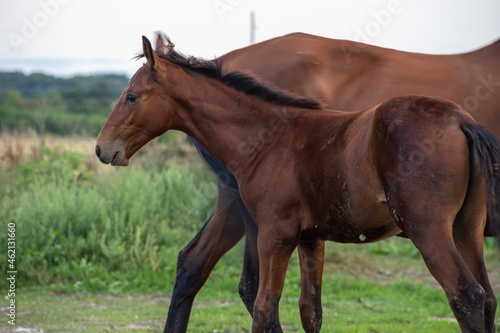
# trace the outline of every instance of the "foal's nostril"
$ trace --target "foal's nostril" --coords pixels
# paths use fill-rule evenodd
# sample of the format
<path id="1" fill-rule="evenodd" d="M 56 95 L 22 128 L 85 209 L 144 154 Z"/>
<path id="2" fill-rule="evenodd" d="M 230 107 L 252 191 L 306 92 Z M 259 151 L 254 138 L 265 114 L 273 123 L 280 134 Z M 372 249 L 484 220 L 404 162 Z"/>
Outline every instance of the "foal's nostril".
<path id="1" fill-rule="evenodd" d="M 99 156 L 100 158 L 101 151 L 100 147 L 97 145 L 96 144 L 95 152 L 98 158 Z"/>

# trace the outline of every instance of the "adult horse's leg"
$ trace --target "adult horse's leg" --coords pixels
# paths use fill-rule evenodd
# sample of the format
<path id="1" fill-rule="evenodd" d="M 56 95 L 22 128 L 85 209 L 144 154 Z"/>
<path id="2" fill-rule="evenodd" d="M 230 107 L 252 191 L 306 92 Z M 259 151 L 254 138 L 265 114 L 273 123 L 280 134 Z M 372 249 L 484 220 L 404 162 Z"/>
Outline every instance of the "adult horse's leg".
<path id="1" fill-rule="evenodd" d="M 241 199 L 236 179 L 229 169 L 208 152 L 205 148 L 192 138 L 188 136 L 188 141 L 194 145 L 203 159 L 218 178 L 218 200 L 216 210 L 214 214 L 191 242 L 179 254 L 177 274 L 171 304 L 181 304 L 179 309 L 171 305 L 169 312 L 165 332 L 185 332 L 187 325 L 191 306 L 195 296 L 208 277 L 215 264 L 225 252 L 237 243 L 246 232 L 246 237 L 243 270 L 239 286 L 239 294 L 248 311 L 252 314 L 254 301 L 258 286 L 258 279 L 257 228 Z M 238 234 L 233 237 L 226 234 L 221 234 L 225 225 L 234 227 Z M 221 243 L 216 239 L 222 235 L 225 236 Z M 192 257 L 199 260 L 188 260 Z"/>
<path id="2" fill-rule="evenodd" d="M 242 238 L 245 233 L 245 227 L 240 215 L 240 209 L 233 196 L 219 187 L 219 198 L 215 212 L 192 241 L 179 253 L 176 278 L 168 315 L 164 332 L 174 333 L 186 332 L 192 304 L 196 295 L 208 278 L 218 260 Z"/>
<path id="3" fill-rule="evenodd" d="M 246 234 L 244 263 L 242 275 L 239 287 L 240 296 L 248 311 L 252 314 L 259 281 L 259 275 L 257 245 L 257 227 L 251 218 L 236 190 L 219 183 L 219 194 L 217 206 L 215 212 L 195 237 L 179 254 L 178 261 L 177 274 L 165 328 L 165 332 L 186 332 L 193 302 L 196 295 L 208 278 L 218 260 Z M 279 322 L 272 332 L 277 333 L 282 332 Z"/>
<path id="4" fill-rule="evenodd" d="M 298 248 L 301 272 L 301 295 L 299 301 L 301 320 L 304 331 L 310 333 L 316 333 L 320 331 L 322 322 L 322 316 L 321 293 L 324 257 L 324 241 L 316 241 L 314 242 L 299 242 Z"/>
<path id="5" fill-rule="evenodd" d="M 252 316 L 255 299 L 257 292 L 259 280 L 259 263 L 257 245 L 257 238 L 258 230 L 257 226 L 250 216 L 250 215 L 241 201 L 242 209 L 240 210 L 245 226 L 246 238 L 243 268 L 238 290 L 241 299 L 249 312 Z"/>

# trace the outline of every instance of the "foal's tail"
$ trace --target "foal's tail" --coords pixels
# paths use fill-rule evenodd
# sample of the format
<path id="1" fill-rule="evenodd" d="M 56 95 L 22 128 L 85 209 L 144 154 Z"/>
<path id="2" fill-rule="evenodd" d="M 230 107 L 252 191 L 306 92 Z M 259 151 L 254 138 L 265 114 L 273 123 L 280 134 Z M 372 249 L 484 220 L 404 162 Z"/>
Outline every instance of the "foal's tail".
<path id="1" fill-rule="evenodd" d="M 480 125 L 476 124 L 465 124 L 460 127 L 467 138 L 471 161 L 471 174 L 483 175 L 487 177 L 487 221 L 484 233 L 487 236 L 496 236 L 500 238 L 500 139 Z"/>

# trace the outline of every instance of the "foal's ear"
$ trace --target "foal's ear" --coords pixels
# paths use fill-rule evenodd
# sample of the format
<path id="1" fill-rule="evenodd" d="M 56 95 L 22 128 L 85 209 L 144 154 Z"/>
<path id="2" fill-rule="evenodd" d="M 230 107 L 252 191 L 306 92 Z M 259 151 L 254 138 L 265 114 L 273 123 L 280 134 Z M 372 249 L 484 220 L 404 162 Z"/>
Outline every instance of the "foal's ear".
<path id="1" fill-rule="evenodd" d="M 147 61 L 152 69 L 156 68 L 155 67 L 155 57 L 154 52 L 152 48 L 152 46 L 149 40 L 144 36 L 142 36 L 143 46 L 143 51 L 145 58 L 146 56 Z"/>

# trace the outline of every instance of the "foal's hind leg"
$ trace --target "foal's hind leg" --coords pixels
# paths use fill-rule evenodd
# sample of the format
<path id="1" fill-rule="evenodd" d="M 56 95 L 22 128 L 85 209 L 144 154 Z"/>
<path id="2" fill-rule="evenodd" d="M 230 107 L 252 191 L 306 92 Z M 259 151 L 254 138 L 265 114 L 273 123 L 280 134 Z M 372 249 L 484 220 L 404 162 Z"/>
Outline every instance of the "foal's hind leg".
<path id="1" fill-rule="evenodd" d="M 491 286 L 489 280 L 484 260 L 483 252 L 484 246 L 484 233 L 486 217 L 486 212 L 482 203 L 486 200 L 484 188 L 471 185 L 464 204 L 455 221 L 453 232 L 455 243 L 463 259 L 476 279 L 481 285 L 485 292 L 485 332 L 491 333 L 495 332 L 495 326 L 494 322 L 497 303 Z"/>
<path id="2" fill-rule="evenodd" d="M 478 259 L 482 262 L 482 258 L 478 257 L 482 243 L 478 241 L 477 235 L 482 235 L 485 224 L 477 221 L 484 220 L 484 202 L 482 206 L 483 208 L 469 213 L 476 215 L 479 213 L 479 218 L 474 217 L 474 222 L 464 226 L 464 219 L 459 216 L 466 211 L 458 212 L 461 208 L 449 203 L 454 201 L 463 202 L 462 200 L 432 199 L 429 193 L 424 194 L 415 188 L 411 193 L 417 193 L 416 197 L 420 195 L 418 203 L 402 194 L 393 193 L 392 199 L 388 201 L 388 206 L 401 229 L 405 232 L 419 250 L 429 270 L 445 291 L 450 306 L 463 332 L 472 333 L 485 333 L 485 308 L 490 287 L 481 275 L 486 273 L 483 269 L 484 263 L 476 263 Z M 445 194 L 440 198 L 447 198 L 454 197 L 451 193 Z M 467 239 L 468 235 L 473 239 Z M 486 286 L 487 290 L 482 286 Z"/>
<path id="3" fill-rule="evenodd" d="M 430 272 L 443 288 L 453 311 L 462 331 L 468 333 L 485 333 L 485 309 L 487 298 L 484 281 L 478 280 L 471 268 L 480 268 L 482 264 L 472 263 L 477 259 L 478 247 L 482 245 L 475 236 L 481 235 L 484 229 L 484 223 L 472 223 L 465 229 L 463 223 L 458 217 L 461 208 L 458 203 L 463 203 L 465 198 L 455 194 L 461 192 L 457 190 L 453 193 L 444 190 L 445 186 L 437 191 L 425 191 L 417 185 L 412 186 L 412 182 L 407 182 L 404 191 L 398 190 L 391 192 L 391 198 L 388 202 L 388 207 L 403 232 L 410 238 L 421 253 L 426 265 Z M 479 219 L 484 218 L 484 211 L 477 211 L 471 213 L 480 214 Z M 468 231 L 473 240 L 466 240 Z M 439 197 L 433 195 L 433 193 L 439 193 Z M 483 201 L 483 210 L 485 206 Z"/>
<path id="4" fill-rule="evenodd" d="M 484 235 L 473 235 L 468 233 L 466 229 L 463 229 L 455 232 L 455 238 L 458 249 L 470 270 L 476 279 L 480 284 L 484 290 L 485 294 L 484 309 L 484 320 L 485 332 L 490 333 L 495 333 L 495 325 L 494 321 L 497 304 L 492 288 L 489 281 L 483 255 L 483 246 L 479 247 L 478 244 L 483 244 L 482 237 Z"/>
<path id="5" fill-rule="evenodd" d="M 414 230 L 409 236 L 421 253 L 426 265 L 431 273 L 444 289 L 451 308 L 463 332 L 485 333 L 485 308 L 486 294 L 484 289 L 471 272 L 455 245 L 449 223 L 442 223 L 451 217 L 441 216 L 437 218 L 424 220 L 412 215 L 403 214 L 398 217 L 406 220 L 413 225 L 417 225 L 419 230 Z"/>
<path id="6" fill-rule="evenodd" d="M 492 309 L 491 298 L 488 294 L 490 288 L 486 278 L 479 247 L 483 246 L 481 239 L 478 235 L 484 233 L 486 201 L 486 192 L 482 172 L 475 173 L 471 168 L 471 158 L 466 138 L 453 118 L 435 118 L 432 123 L 426 118 L 422 117 L 411 122 L 411 126 L 399 128 L 395 127 L 380 127 L 381 132 L 387 129 L 388 139 L 379 148 L 386 153 L 378 160 L 384 167 L 383 179 L 388 209 L 401 229 L 413 242 L 420 251 L 429 270 L 445 291 L 450 306 L 463 332 L 472 333 L 484 333 L 492 328 L 486 326 L 486 317 L 491 316 Z M 440 129 L 441 135 L 429 138 L 427 133 L 432 133 L 432 127 Z M 429 146 L 423 150 L 424 142 L 431 142 Z M 388 155 L 393 157 L 388 163 L 387 159 Z M 421 118 L 423 126 L 418 126 Z"/>

